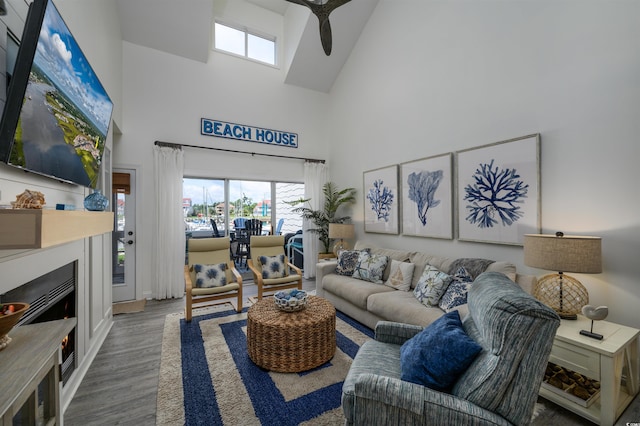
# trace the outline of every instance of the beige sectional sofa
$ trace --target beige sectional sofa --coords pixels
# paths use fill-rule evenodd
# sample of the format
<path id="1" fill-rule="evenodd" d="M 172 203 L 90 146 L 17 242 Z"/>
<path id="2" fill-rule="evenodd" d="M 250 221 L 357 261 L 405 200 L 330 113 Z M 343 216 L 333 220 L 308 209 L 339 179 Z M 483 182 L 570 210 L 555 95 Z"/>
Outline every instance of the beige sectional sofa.
<path id="1" fill-rule="evenodd" d="M 317 264 L 316 277 L 316 285 L 317 295 L 326 298 L 340 311 L 373 329 L 379 321 L 384 320 L 426 326 L 444 314 L 443 310 L 438 307 L 427 307 L 415 298 L 413 290 L 418 282 L 426 265 L 431 265 L 448 274 L 456 259 L 419 252 L 380 248 L 361 242 L 357 242 L 354 251 L 369 248 L 372 254 L 385 255 L 402 262 L 410 262 L 415 264 L 410 291 L 401 291 L 385 285 L 365 281 L 336 273 L 337 261 L 323 261 Z M 501 272 L 521 286 L 527 293 L 531 293 L 536 281 L 534 276 L 517 274 L 514 264 L 503 261 L 497 261 L 488 265 L 485 270 Z M 466 304 L 457 308 L 463 318 L 466 313 Z M 383 281 L 387 280 L 389 273 L 389 265 L 383 275 Z"/>

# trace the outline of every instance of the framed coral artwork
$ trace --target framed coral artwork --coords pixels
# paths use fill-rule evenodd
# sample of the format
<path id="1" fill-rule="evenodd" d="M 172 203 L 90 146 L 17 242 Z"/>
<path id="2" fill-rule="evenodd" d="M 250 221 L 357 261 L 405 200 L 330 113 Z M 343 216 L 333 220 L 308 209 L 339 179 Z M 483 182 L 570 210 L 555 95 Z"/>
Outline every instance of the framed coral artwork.
<path id="1" fill-rule="evenodd" d="M 400 165 L 402 233 L 406 235 L 448 239 L 453 239 L 453 214 L 452 153 L 445 154 L 404 163 Z"/>
<path id="2" fill-rule="evenodd" d="M 539 170 L 540 134 L 533 134 L 462 151 L 456 152 L 457 176 L 457 201 L 458 239 L 463 240 L 503 244 L 522 245 L 524 234 L 540 232 L 540 179 Z"/>
<path id="3" fill-rule="evenodd" d="M 387 167 L 364 172 L 363 176 L 364 184 L 364 228 L 365 232 L 394 234 L 398 234 L 399 230 L 398 207 L 399 203 L 398 190 L 398 166 L 395 165 Z"/>

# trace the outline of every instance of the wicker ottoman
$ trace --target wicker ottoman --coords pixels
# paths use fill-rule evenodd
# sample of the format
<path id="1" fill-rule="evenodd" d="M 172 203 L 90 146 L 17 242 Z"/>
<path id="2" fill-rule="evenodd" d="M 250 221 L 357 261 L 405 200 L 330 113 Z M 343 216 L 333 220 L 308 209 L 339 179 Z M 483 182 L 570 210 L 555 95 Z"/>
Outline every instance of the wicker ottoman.
<path id="1" fill-rule="evenodd" d="M 284 312 L 278 309 L 273 299 L 263 299 L 249 308 L 247 316 L 247 346 L 250 359 L 257 365 L 268 370 L 278 372 L 299 372 L 311 369 L 321 365 L 333 357 L 336 347 L 336 335 L 335 331 L 336 315 L 335 309 L 331 303 L 325 299 L 315 296 L 309 296 L 306 308 L 296 312 Z"/>

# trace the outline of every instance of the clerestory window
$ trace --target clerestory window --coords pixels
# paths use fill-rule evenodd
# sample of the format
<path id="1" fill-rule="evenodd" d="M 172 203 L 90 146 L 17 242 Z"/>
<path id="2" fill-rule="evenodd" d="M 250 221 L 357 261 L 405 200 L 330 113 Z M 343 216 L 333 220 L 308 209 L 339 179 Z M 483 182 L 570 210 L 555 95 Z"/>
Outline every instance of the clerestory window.
<path id="1" fill-rule="evenodd" d="M 223 24 L 219 22 L 215 22 L 214 29 L 214 45 L 215 49 L 247 58 L 275 66 L 276 64 L 276 44 L 275 37 L 260 34 L 245 27 Z"/>

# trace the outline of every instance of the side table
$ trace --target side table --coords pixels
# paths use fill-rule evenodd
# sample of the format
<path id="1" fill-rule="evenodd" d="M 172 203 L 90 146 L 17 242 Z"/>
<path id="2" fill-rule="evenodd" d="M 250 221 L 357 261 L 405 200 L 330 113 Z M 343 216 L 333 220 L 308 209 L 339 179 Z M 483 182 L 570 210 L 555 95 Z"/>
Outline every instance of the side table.
<path id="1" fill-rule="evenodd" d="M 590 330 L 591 320 L 579 315 L 577 320 L 562 320 L 555 337 L 549 361 L 586 376 L 592 379 L 600 381 L 600 396 L 590 407 L 584 407 L 541 386 L 540 392 L 541 396 L 591 421 L 601 425 L 612 425 L 639 392 L 639 373 L 638 338 L 640 330 L 606 321 L 595 321 L 594 332 L 604 335 L 603 341 L 580 335 L 580 330 Z"/>

